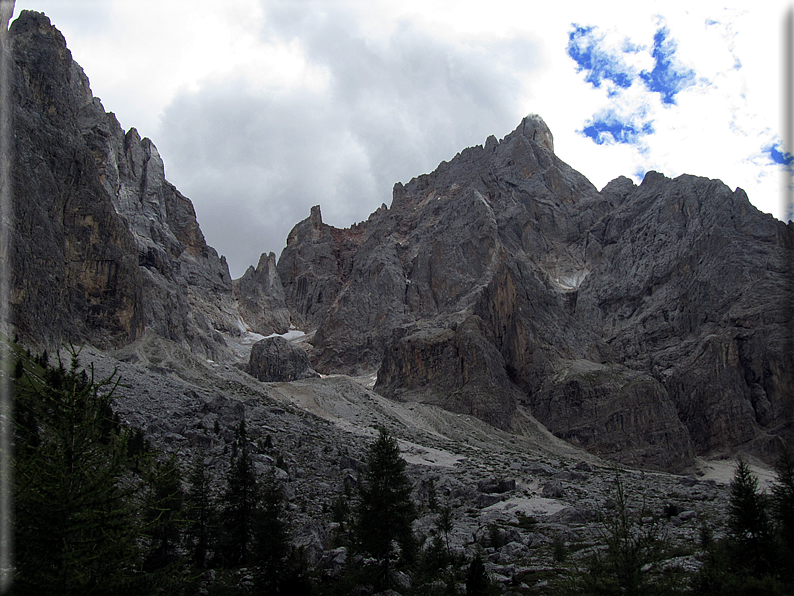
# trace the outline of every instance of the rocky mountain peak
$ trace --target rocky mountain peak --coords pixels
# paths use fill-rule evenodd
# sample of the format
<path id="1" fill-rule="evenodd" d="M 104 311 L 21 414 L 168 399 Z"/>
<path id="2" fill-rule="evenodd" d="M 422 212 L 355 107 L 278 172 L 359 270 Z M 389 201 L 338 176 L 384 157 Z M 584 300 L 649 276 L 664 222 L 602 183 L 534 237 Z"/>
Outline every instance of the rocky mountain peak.
<path id="1" fill-rule="evenodd" d="M 742 450 L 769 459 L 793 437 L 794 364 L 791 353 L 790 265 L 794 257 L 794 228 L 756 211 L 740 188 L 732 191 L 719 181 L 685 175 L 672 179 L 650 171 L 639 186 L 622 176 L 598 191 L 584 176 L 555 156 L 552 133 L 538 115 L 528 115 L 508 136 L 465 149 L 429 173 L 394 186 L 392 205 L 379 208 L 365 222 L 340 230 L 323 222 L 319 205 L 291 230 L 280 258 L 268 253 L 233 283 L 225 261 L 204 239 L 191 202 L 166 180 L 164 164 L 154 144 L 133 129 L 125 132 L 91 92 L 87 77 L 72 58 L 62 37 L 43 14 L 24 11 L 9 29 L 15 160 L 12 167 L 13 225 L 10 303 L 15 329 L 26 342 L 57 346 L 68 340 L 124 350 L 129 358 L 167 344 L 213 361 L 234 361 L 242 329 L 269 335 L 295 326 L 307 333 L 312 367 L 319 372 L 377 376 L 376 390 L 390 399 L 423 403 L 479 418 L 507 432 L 524 429 L 530 414 L 555 435 L 583 449 L 627 464 L 681 470 L 696 457 Z M 284 341 L 267 341 L 276 361 L 282 360 Z"/>
<path id="2" fill-rule="evenodd" d="M 478 417 L 506 430 L 516 424 L 513 404 L 524 404 L 555 434 L 587 449 L 625 462 L 667 469 L 685 468 L 694 456 L 739 447 L 769 458 L 779 442 L 792 434 L 785 413 L 794 366 L 784 347 L 791 317 L 784 308 L 793 229 L 753 209 L 742 190 L 732 192 L 720 182 L 686 175 L 673 179 L 648 171 L 641 186 L 622 176 L 600 190 L 553 154 L 552 134 L 541 118 L 532 114 L 500 142 L 490 136 L 485 145 L 466 149 L 428 174 L 395 185 L 391 208 L 377 210 L 357 232 L 320 227 L 322 234 L 303 234 L 308 222 L 298 223 L 278 264 L 290 310 L 316 329 L 312 364 L 319 372 L 378 372 L 376 390 L 391 398 L 430 403 Z"/>
<path id="3" fill-rule="evenodd" d="M 552 153 L 554 153 L 553 135 L 543 119 L 538 114 L 530 114 L 523 119 L 520 127 L 521 133 L 526 139 L 534 141 L 544 146 Z"/>
<path id="4" fill-rule="evenodd" d="M 12 193 L 14 204 L 13 270 L 11 296 L 12 313 L 18 332 L 32 342 L 56 346 L 65 341 L 87 340 L 99 346 L 120 346 L 150 334 L 166 338 L 213 359 L 232 358 L 220 332 L 240 333 L 231 280 L 226 263 L 205 241 L 190 201 L 165 179 L 164 165 L 153 143 L 132 129 L 125 133 L 112 113 L 106 113 L 99 99 L 92 96 L 87 77 L 71 56 L 62 35 L 43 14 L 24 10 L 10 28 L 15 137 Z M 35 241 L 25 237 L 23 230 L 38 230 Z"/>

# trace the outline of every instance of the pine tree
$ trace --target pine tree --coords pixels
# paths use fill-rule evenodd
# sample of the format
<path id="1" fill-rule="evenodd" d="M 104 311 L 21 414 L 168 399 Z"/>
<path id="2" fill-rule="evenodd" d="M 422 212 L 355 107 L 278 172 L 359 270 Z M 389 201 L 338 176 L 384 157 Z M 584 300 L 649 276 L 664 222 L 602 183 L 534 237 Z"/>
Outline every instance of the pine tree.
<path id="1" fill-rule="evenodd" d="M 238 429 L 236 441 L 233 446 L 233 458 L 229 471 L 227 490 L 223 498 L 224 506 L 222 514 L 223 527 L 221 556 L 224 563 L 231 566 L 248 564 L 251 560 L 255 518 L 260 504 L 261 495 L 249 449 L 244 420 L 242 420 Z"/>
<path id="2" fill-rule="evenodd" d="M 131 475 L 127 451 L 127 432 L 120 428 L 110 409 L 110 403 L 120 383 L 115 375 L 100 381 L 78 368 L 78 353 L 73 350 L 71 367 L 44 368 L 29 362 L 25 373 L 14 382 L 14 416 L 15 560 L 14 592 L 18 594 L 122 594 L 135 588 L 133 569 L 141 557 L 137 539 L 140 531 L 135 506 L 143 487 L 141 479 Z"/>
<path id="3" fill-rule="evenodd" d="M 385 428 L 381 427 L 376 441 L 370 446 L 367 456 L 367 467 L 360 489 L 360 501 L 357 518 L 356 535 L 362 550 L 379 561 L 380 565 L 379 583 L 385 586 L 389 585 L 392 560 L 396 558 L 394 544 L 399 545 L 403 559 L 411 555 L 413 547 L 412 523 L 416 516 L 415 509 L 411 497 L 411 487 L 405 472 L 405 461 L 401 458 L 397 441 L 389 435 Z"/>
<path id="4" fill-rule="evenodd" d="M 145 520 L 146 524 L 145 530 L 150 540 L 151 545 L 146 557 L 145 568 L 150 571 L 158 570 L 175 563 L 178 559 L 176 549 L 180 545 L 184 523 L 183 509 L 184 495 L 181 486 L 181 474 L 174 457 L 154 466 L 150 480 L 150 492 L 148 496 Z"/>
<path id="5" fill-rule="evenodd" d="M 438 518 L 435 523 L 436 528 L 444 537 L 446 549 L 446 555 L 448 560 L 451 559 L 451 550 L 449 540 L 449 535 L 453 529 L 452 510 L 447 504 L 440 509 Z"/>
<path id="6" fill-rule="evenodd" d="M 577 592 L 585 594 L 597 594 L 602 595 L 613 594 L 636 595 L 667 594 L 672 593 L 671 578 L 660 574 L 660 567 L 667 544 L 665 539 L 659 532 L 656 526 L 644 526 L 640 523 L 639 515 L 633 515 L 629 507 L 629 500 L 626 495 L 620 477 L 616 475 L 615 484 L 615 497 L 616 511 L 605 518 L 605 527 L 602 538 L 604 548 L 596 550 L 587 560 L 585 572 L 578 577 Z"/>
<path id="7" fill-rule="evenodd" d="M 217 513 L 210 496 L 210 479 L 204 463 L 205 456 L 202 450 L 196 457 L 188 480 L 189 486 L 185 499 L 187 527 L 186 536 L 193 563 L 200 569 L 204 569 L 208 561 L 209 554 L 213 546 L 214 528 Z"/>
<path id="8" fill-rule="evenodd" d="M 254 559 L 258 569 L 255 582 L 261 593 L 274 594 L 279 593 L 290 580 L 295 571 L 290 560 L 291 553 L 288 527 L 284 519 L 285 513 L 283 491 L 275 476 L 273 469 L 262 484 L 262 497 L 261 506 L 256 513 L 254 533 Z"/>
<path id="9" fill-rule="evenodd" d="M 490 591 L 490 581 L 486 572 L 485 566 L 479 553 L 477 553 L 468 568 L 466 579 L 466 594 L 469 596 L 486 596 Z"/>
<path id="10" fill-rule="evenodd" d="M 789 451 L 784 451 L 775 467 L 777 474 L 777 480 L 772 487 L 772 502 L 780 551 L 781 573 L 789 582 L 794 581 L 794 458 Z"/>
<path id="11" fill-rule="evenodd" d="M 758 491 L 758 481 L 746 462 L 739 459 L 730 490 L 728 537 L 731 548 L 732 567 L 752 575 L 759 576 L 769 573 L 772 569 L 774 554 L 772 526 L 769 519 L 767 498 Z"/>

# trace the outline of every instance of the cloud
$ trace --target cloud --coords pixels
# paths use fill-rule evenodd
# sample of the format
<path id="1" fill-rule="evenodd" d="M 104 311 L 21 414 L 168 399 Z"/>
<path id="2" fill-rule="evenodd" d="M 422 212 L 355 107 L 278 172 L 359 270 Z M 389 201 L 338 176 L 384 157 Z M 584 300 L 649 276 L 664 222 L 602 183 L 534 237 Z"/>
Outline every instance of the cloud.
<path id="1" fill-rule="evenodd" d="M 763 148 L 763 152 L 767 154 L 772 163 L 783 166 L 790 171 L 791 171 L 794 166 L 794 155 L 791 153 L 786 151 L 780 141 L 776 141 Z"/>
<path id="2" fill-rule="evenodd" d="M 291 48 L 296 71 L 306 73 L 278 86 L 266 82 L 268 73 L 240 69 L 216 74 L 177 94 L 163 112 L 157 144 L 167 159 L 169 179 L 178 179 L 180 190 L 192 199 L 207 240 L 226 255 L 235 278 L 263 252 L 280 252 L 291 226 L 308 216 L 311 205 L 321 204 L 324 221 L 341 228 L 364 219 L 383 203 L 390 204 L 392 185 L 429 171 L 467 146 L 483 143 L 489 134 L 505 135 L 521 121 L 521 80 L 514 69 L 520 63 L 522 75 L 534 69 L 536 48 L 528 37 L 473 40 L 464 45 L 445 42 L 408 20 L 397 21 L 387 35 L 370 37 L 353 15 L 341 9 L 306 11 L 299 4 L 283 3 L 270 8 L 261 33 L 261 42 L 271 48 Z"/>

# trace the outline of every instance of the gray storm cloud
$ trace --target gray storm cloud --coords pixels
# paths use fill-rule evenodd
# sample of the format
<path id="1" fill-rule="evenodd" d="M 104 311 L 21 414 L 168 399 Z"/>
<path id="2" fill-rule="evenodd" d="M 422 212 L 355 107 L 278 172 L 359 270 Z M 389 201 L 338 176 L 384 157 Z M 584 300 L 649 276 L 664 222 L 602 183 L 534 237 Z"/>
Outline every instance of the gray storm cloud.
<path id="1" fill-rule="evenodd" d="M 209 243 L 227 257 L 233 277 L 239 277 L 248 265 L 256 263 L 261 252 L 281 252 L 291 226 L 308 216 L 311 205 L 321 204 L 325 221 L 342 228 L 364 219 L 383 203 L 390 204 L 392 185 L 429 171 L 467 146 L 483 143 L 488 134 L 504 135 L 514 128 L 523 116 L 516 67 L 526 73 L 537 67 L 537 50 L 529 40 L 490 40 L 452 45 L 439 40 L 405 20 L 386 39 L 368 40 L 351 15 L 340 11 L 311 14 L 290 2 L 269 14 L 262 40 L 298 41 L 309 63 L 325 70 L 329 82 L 321 89 L 272 90 L 250 83 L 258 78 L 255 72 L 205 80 L 198 90 L 179 94 L 165 110 L 157 143 L 166 148 L 168 175 L 195 204 L 200 223 Z"/>

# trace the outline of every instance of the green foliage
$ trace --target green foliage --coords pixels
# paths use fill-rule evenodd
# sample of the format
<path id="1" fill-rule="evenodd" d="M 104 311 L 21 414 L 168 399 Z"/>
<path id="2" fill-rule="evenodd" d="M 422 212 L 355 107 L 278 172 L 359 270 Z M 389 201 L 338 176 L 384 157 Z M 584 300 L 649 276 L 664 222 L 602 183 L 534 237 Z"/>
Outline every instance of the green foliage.
<path id="1" fill-rule="evenodd" d="M 749 574 L 759 577 L 771 571 L 772 527 L 768 514 L 768 505 L 766 497 L 758 491 L 758 481 L 746 463 L 740 459 L 731 484 L 731 492 L 729 510 L 728 537 L 734 553 L 734 564 L 743 566 Z"/>
<path id="2" fill-rule="evenodd" d="M 642 525 L 639 516 L 632 515 L 619 476 L 616 476 L 616 486 L 615 495 L 616 511 L 605 518 L 605 529 L 602 547 L 597 549 L 588 560 L 585 572 L 580 574 L 577 580 L 577 591 L 584 594 L 595 594 L 604 595 L 615 594 L 643 596 L 674 593 L 669 577 L 661 574 L 661 566 L 667 546 L 666 540 L 662 537 L 656 525 Z"/>
<path id="3" fill-rule="evenodd" d="M 156 464 L 152 472 L 150 481 L 151 489 L 146 501 L 144 533 L 149 537 L 150 547 L 144 563 L 144 569 L 148 571 L 156 570 L 175 565 L 180 560 L 176 549 L 181 545 L 183 528 L 185 524 L 184 509 L 184 496 L 181 486 L 181 473 L 173 457 L 164 462 Z"/>
<path id="4" fill-rule="evenodd" d="M 236 440 L 232 448 L 232 460 L 229 471 L 227 489 L 222 499 L 221 526 L 219 557 L 223 565 L 229 566 L 246 565 L 252 561 L 252 547 L 254 536 L 255 519 L 259 509 L 261 497 L 260 488 L 248 447 L 245 424 L 243 419 L 238 428 Z"/>
<path id="5" fill-rule="evenodd" d="M 789 451 L 785 451 L 780 458 L 776 467 L 777 481 L 772 490 L 772 504 L 776 522 L 779 542 L 783 552 L 781 558 L 789 563 L 786 573 L 792 579 L 794 563 L 794 458 Z"/>
<path id="6" fill-rule="evenodd" d="M 705 554 L 703 564 L 694 581 L 694 593 L 704 595 L 770 595 L 794 593 L 794 557 L 790 548 L 790 535 L 786 535 L 787 528 L 791 529 L 791 508 L 794 503 L 794 476 L 790 454 L 784 454 L 777 466 L 778 477 L 770 499 L 758 490 L 758 482 L 746 463 L 740 459 L 732 481 L 729 509 L 728 536 L 719 542 L 709 544 Z"/>
<path id="7" fill-rule="evenodd" d="M 449 541 L 449 535 L 453 528 L 452 510 L 447 504 L 440 509 L 435 525 L 436 529 L 444 538 L 445 545 L 446 547 L 447 557 L 451 559 L 451 551 Z"/>
<path id="8" fill-rule="evenodd" d="M 560 563 L 564 562 L 568 556 L 568 548 L 567 548 L 564 540 L 561 535 L 558 534 L 553 537 L 552 548 L 553 558 L 555 562 Z"/>
<path id="9" fill-rule="evenodd" d="M 71 367 L 44 368 L 45 358 L 38 358 L 38 365 L 29 362 L 26 371 L 14 383 L 14 462 L 16 571 L 14 582 L 14 594 L 74 594 L 125 593 L 139 587 L 134 571 L 142 556 L 137 538 L 142 530 L 135 508 L 145 489 L 144 479 L 132 474 L 127 445 L 128 433 L 119 426 L 110 409 L 110 403 L 120 383 L 115 376 L 98 381 L 78 367 L 78 352 L 72 351 Z"/>
<path id="10" fill-rule="evenodd" d="M 289 535 L 288 528 L 284 520 L 285 513 L 282 490 L 271 469 L 270 475 L 263 484 L 261 492 L 262 498 L 256 513 L 254 523 L 254 548 L 255 560 L 259 570 L 256 576 L 256 583 L 264 593 L 277 593 L 282 584 L 292 576 L 290 566 L 292 553 L 289 543 Z"/>
<path id="11" fill-rule="evenodd" d="M 484 563 L 479 553 L 477 553 L 469 566 L 466 578 L 466 592 L 467 596 L 486 596 L 492 592 L 492 587 L 491 582 L 487 574 Z"/>
<path id="12" fill-rule="evenodd" d="M 185 500 L 186 510 L 185 514 L 187 523 L 186 532 L 186 540 L 191 559 L 198 569 L 204 569 L 208 561 L 209 555 L 214 548 L 217 519 L 217 510 L 210 496 L 210 479 L 205 468 L 203 451 L 200 451 L 193 464 L 189 479 L 189 488 Z"/>
<path id="13" fill-rule="evenodd" d="M 331 512 L 333 521 L 340 524 L 340 529 L 343 530 L 345 525 L 349 518 L 351 511 L 350 513 L 349 497 L 340 494 L 332 503 Z"/>
<path id="14" fill-rule="evenodd" d="M 438 505 L 437 492 L 434 479 L 428 479 L 427 488 L 427 505 L 429 510 L 433 512 L 437 511 Z"/>
<path id="15" fill-rule="evenodd" d="M 412 534 L 411 525 L 416 515 L 411 496 L 411 487 L 405 472 L 405 461 L 401 458 L 397 442 L 384 428 L 380 428 L 378 437 L 368 450 L 366 461 L 368 466 L 360 486 L 360 503 L 357 511 L 355 533 L 361 550 L 379 562 L 381 572 L 377 582 L 387 586 L 389 582 L 389 572 L 393 561 L 398 559 L 395 544 L 400 546 L 399 554 L 405 560 L 410 559 L 415 547 Z"/>

